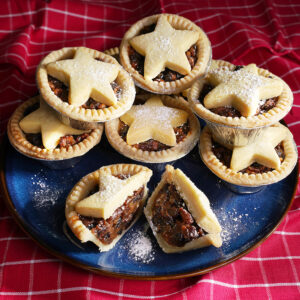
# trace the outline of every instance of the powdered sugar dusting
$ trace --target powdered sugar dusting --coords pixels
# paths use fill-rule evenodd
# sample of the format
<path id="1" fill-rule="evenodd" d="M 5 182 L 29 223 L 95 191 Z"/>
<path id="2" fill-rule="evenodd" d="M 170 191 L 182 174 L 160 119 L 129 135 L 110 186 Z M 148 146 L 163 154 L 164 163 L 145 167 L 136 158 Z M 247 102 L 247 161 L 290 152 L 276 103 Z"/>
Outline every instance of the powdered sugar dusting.
<path id="1" fill-rule="evenodd" d="M 258 88 L 266 84 L 266 80 L 262 77 L 252 72 L 246 68 L 243 68 L 237 71 L 232 71 L 226 67 L 213 70 L 211 73 L 216 79 L 227 84 L 222 88 L 225 88 L 224 94 L 228 94 L 233 93 L 242 99 L 248 104 L 250 105 L 253 99 L 259 97 Z"/>
<path id="2" fill-rule="evenodd" d="M 249 214 L 245 212 L 246 213 L 240 213 L 234 208 L 231 209 L 231 210 L 221 207 L 216 214 L 221 225 L 222 229 L 221 235 L 223 243 L 224 246 L 229 245 L 232 239 L 234 239 L 238 237 L 249 230 L 248 222 L 247 219 L 249 216 Z"/>
<path id="3" fill-rule="evenodd" d="M 30 188 L 30 195 L 32 199 L 33 204 L 36 208 L 40 208 L 49 206 L 53 206 L 59 198 L 61 194 L 64 190 L 63 186 L 61 190 L 59 189 L 53 189 L 53 187 L 48 182 L 47 178 L 43 173 L 43 168 L 39 173 L 32 175 L 31 179 L 33 187 L 35 187 L 32 191 Z"/>
<path id="4" fill-rule="evenodd" d="M 147 234 L 147 229 L 150 227 L 147 225 L 144 230 L 137 230 L 132 233 L 132 234 L 125 237 L 123 245 L 121 247 L 123 251 L 127 251 L 129 258 L 137 262 L 145 264 L 149 264 L 155 260 L 156 251 L 154 247 L 153 246 L 151 239 Z"/>
<path id="5" fill-rule="evenodd" d="M 154 107 L 144 106 L 142 105 L 135 110 L 135 115 L 136 119 L 141 120 L 147 121 L 148 120 L 153 124 L 159 125 L 160 126 L 164 126 L 165 123 L 166 125 L 165 126 L 169 126 L 170 120 L 175 119 L 173 118 L 178 118 L 182 115 L 182 111 L 178 109 L 175 109 L 167 107 Z"/>

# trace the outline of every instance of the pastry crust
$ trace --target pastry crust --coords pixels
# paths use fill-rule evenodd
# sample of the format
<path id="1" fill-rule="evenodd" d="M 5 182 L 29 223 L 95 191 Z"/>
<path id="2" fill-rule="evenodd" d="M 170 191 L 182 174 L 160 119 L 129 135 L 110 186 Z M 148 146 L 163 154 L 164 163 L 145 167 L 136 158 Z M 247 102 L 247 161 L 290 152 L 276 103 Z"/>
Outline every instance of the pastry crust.
<path id="1" fill-rule="evenodd" d="M 197 62 L 191 71 L 181 79 L 169 82 L 159 82 L 151 80 L 145 80 L 143 76 L 137 71 L 131 65 L 128 53 L 129 40 L 138 35 L 142 28 L 157 22 L 158 19 L 162 14 L 159 14 L 147 17 L 140 20 L 130 27 L 130 28 L 124 35 L 120 48 L 120 59 L 123 66 L 132 76 L 136 84 L 140 87 L 148 91 L 160 94 L 176 94 L 190 86 L 196 79 L 205 74 L 210 63 L 211 57 L 211 45 L 205 33 L 195 24 L 191 21 L 181 16 L 170 14 L 163 14 L 167 19 L 173 28 L 181 30 L 191 30 L 199 32 L 199 38 L 196 43 L 198 51 L 197 56 Z"/>
<path id="2" fill-rule="evenodd" d="M 205 194 L 197 188 L 193 182 L 179 169 L 175 169 L 168 164 L 161 180 L 150 197 L 144 210 L 144 213 L 157 240 L 160 246 L 164 252 L 169 253 L 182 252 L 212 245 L 219 248 L 222 244 L 220 233 L 222 229 L 215 215 L 211 209 L 209 201 Z M 161 190 L 167 183 L 176 185 L 176 189 L 186 204 L 189 211 L 192 215 L 198 225 L 208 233 L 187 243 L 182 247 L 173 246 L 166 242 L 162 236 L 157 231 L 155 226 L 152 221 L 152 209 L 153 203 Z"/>
<path id="3" fill-rule="evenodd" d="M 201 92 L 203 86 L 207 81 L 207 77 L 203 79 L 197 80 L 192 86 L 189 92 L 188 96 L 188 100 L 193 110 L 198 116 L 207 121 L 227 126 L 246 128 L 255 128 L 270 125 L 275 123 L 282 119 L 288 113 L 292 106 L 293 100 L 293 95 L 288 85 L 282 80 L 278 77 L 267 70 L 258 67 L 258 74 L 265 77 L 271 76 L 281 81 L 283 85 L 282 93 L 278 97 L 278 101 L 275 107 L 264 113 L 260 114 L 256 116 L 244 117 L 229 117 L 221 116 L 212 112 L 203 106 L 198 99 Z M 221 67 L 226 67 L 232 70 L 235 68 L 235 65 L 225 61 L 219 60 L 213 60 L 210 69 L 213 69 Z"/>
<path id="4" fill-rule="evenodd" d="M 113 47 L 115 48 L 110 48 L 104 51 L 105 54 L 112 56 L 119 62 L 120 58 L 119 55 L 120 51 L 119 53 L 119 47 Z"/>
<path id="5" fill-rule="evenodd" d="M 104 122 L 118 117 L 130 109 L 135 97 L 135 90 L 134 83 L 129 75 L 118 63 L 113 57 L 93 49 L 84 48 L 86 52 L 90 54 L 94 58 L 98 58 L 106 62 L 118 65 L 120 68 L 116 81 L 120 86 L 122 90 L 122 95 L 119 101 L 114 105 L 101 109 L 85 109 L 81 107 L 75 107 L 75 106 L 63 101 L 53 93 L 48 82 L 48 75 L 46 67 L 49 63 L 61 60 L 68 59 L 73 57 L 78 47 L 72 48 L 64 48 L 50 53 L 41 61 L 37 69 L 37 75 L 36 73 L 37 82 L 41 95 L 46 102 L 57 111 L 73 119 L 81 121 L 92 122 Z"/>
<path id="6" fill-rule="evenodd" d="M 37 96 L 28 100 L 19 106 L 15 111 L 11 117 L 8 123 L 7 131 L 10 142 L 14 146 L 16 150 L 27 156 L 38 159 L 51 160 L 60 160 L 67 159 L 83 155 L 91 149 L 100 142 L 103 131 L 103 125 L 96 129 L 91 130 L 89 136 L 79 143 L 67 148 L 57 148 L 48 150 L 44 148 L 40 148 L 31 144 L 26 138 L 24 134 L 19 125 L 19 123 L 24 116 L 26 109 L 39 102 L 41 96 Z"/>
<path id="7" fill-rule="evenodd" d="M 283 141 L 284 152 L 285 156 L 284 160 L 281 164 L 279 169 L 259 174 L 251 174 L 236 172 L 231 169 L 226 167 L 215 155 L 212 150 L 212 142 L 211 133 L 207 125 L 203 130 L 200 137 L 199 146 L 200 155 L 203 161 L 208 168 L 216 175 L 222 179 L 228 182 L 236 185 L 245 186 L 255 186 L 266 185 L 274 183 L 279 181 L 283 179 L 291 173 L 297 162 L 297 152 L 294 140 L 290 132 Z M 271 126 L 283 126 L 279 122 Z"/>
<path id="8" fill-rule="evenodd" d="M 173 98 L 169 96 L 162 96 L 161 99 L 166 106 L 177 108 L 187 111 L 189 114 L 188 121 L 189 119 L 190 130 L 188 134 L 183 141 L 182 141 L 175 146 L 170 148 L 166 150 L 158 151 L 144 151 L 136 148 L 127 144 L 121 137 L 118 132 L 120 119 L 116 119 L 105 123 L 105 130 L 107 138 L 112 147 L 120 153 L 127 157 L 137 161 L 152 163 L 156 163 L 167 162 L 175 160 L 180 158 L 188 154 L 193 148 L 197 142 L 200 132 L 200 125 L 198 120 L 189 108 L 188 103 L 182 99 L 178 98 Z"/>
<path id="9" fill-rule="evenodd" d="M 147 197 L 148 190 L 146 185 L 149 178 L 145 179 L 144 188 L 144 195 L 139 209 L 136 218 L 132 222 L 128 228 L 122 232 L 122 234 L 117 236 L 111 243 L 107 245 L 102 243 L 82 222 L 79 218 L 77 213 L 75 209 L 76 204 L 81 200 L 85 198 L 94 187 L 99 184 L 99 176 L 100 172 L 105 172 L 112 175 L 116 175 L 120 174 L 127 175 L 134 175 L 142 171 L 147 172 L 147 176 L 151 177 L 153 171 L 143 166 L 132 164 L 116 164 L 114 165 L 106 166 L 99 169 L 83 177 L 73 188 L 69 194 L 66 201 L 65 212 L 67 223 L 70 228 L 77 238 L 83 243 L 90 241 L 97 245 L 99 247 L 99 251 L 107 251 L 113 248 L 115 245 L 122 237 L 134 224 L 140 216 L 143 210 L 143 205 Z"/>

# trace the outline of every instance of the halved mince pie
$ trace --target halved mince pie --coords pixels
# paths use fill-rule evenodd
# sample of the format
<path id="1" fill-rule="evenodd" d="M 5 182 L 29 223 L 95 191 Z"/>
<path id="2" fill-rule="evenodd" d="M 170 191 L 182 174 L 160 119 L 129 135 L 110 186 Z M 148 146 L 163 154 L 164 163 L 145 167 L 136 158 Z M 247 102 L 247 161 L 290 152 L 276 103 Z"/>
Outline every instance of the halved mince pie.
<path id="1" fill-rule="evenodd" d="M 271 125 L 280 120 L 286 115 L 291 108 L 293 100 L 293 96 L 291 90 L 285 82 L 267 70 L 258 67 L 254 64 L 243 66 L 236 66 L 230 63 L 219 60 L 213 60 L 206 77 L 195 82 L 190 90 L 188 98 L 193 110 L 202 118 L 211 123 L 233 127 L 248 128 L 254 128 Z"/>
<path id="2" fill-rule="evenodd" d="M 229 147 L 220 144 L 213 139 L 210 129 L 206 126 L 202 132 L 199 143 L 200 155 L 203 161 L 210 170 L 223 180 L 236 185 L 245 186 L 256 186 L 265 185 L 277 182 L 289 175 L 293 169 L 297 161 L 297 153 L 295 144 L 291 133 L 288 128 L 278 123 L 263 129 L 254 142 L 242 147 Z"/>
<path id="3" fill-rule="evenodd" d="M 196 24 L 185 18 L 177 15 L 169 14 L 159 14 L 144 18 L 137 22 L 128 30 L 123 38 L 120 48 L 120 56 L 121 62 L 124 67 L 132 76 L 136 84 L 142 88 L 154 93 L 165 94 L 175 94 L 185 89 L 195 81 L 198 77 L 202 76 L 206 73 L 211 57 L 211 48 L 210 43 L 206 35 Z"/>
<path id="4" fill-rule="evenodd" d="M 216 216 L 212 210 L 208 199 L 204 193 L 198 189 L 192 181 L 179 169 L 175 169 L 168 164 L 161 180 L 149 199 L 144 210 L 145 215 L 158 242 L 163 251 L 167 253 L 181 252 L 208 246 L 213 245 L 218 248 L 223 244 L 220 236 L 221 228 Z"/>
<path id="5" fill-rule="evenodd" d="M 62 160 L 81 156 L 87 152 L 100 142 L 103 130 L 103 125 L 97 129 L 87 131 L 75 129 L 62 123 L 57 116 L 55 111 L 50 107 L 38 96 L 28 100 L 18 107 L 11 117 L 8 123 L 8 137 L 11 143 L 18 151 L 27 156 L 38 159 L 49 160 Z"/>
<path id="6" fill-rule="evenodd" d="M 152 175 L 152 171 L 145 167 L 132 164 L 117 164 L 103 167 L 83 177 L 73 188 L 66 200 L 65 214 L 68 225 L 75 235 L 82 243 L 90 241 L 97 245 L 100 251 L 107 251 L 114 247 L 117 242 L 125 233 L 137 220 L 141 214 L 148 193 L 147 183 Z"/>
<path id="7" fill-rule="evenodd" d="M 43 59 L 39 65 L 37 71 L 37 81 L 40 92 L 45 101 L 56 110 L 64 115 L 76 120 L 88 122 L 102 122 L 116 118 L 120 116 L 130 108 L 134 100 L 135 94 L 135 89 L 133 81 L 130 76 L 119 64 L 112 56 L 103 53 L 92 49 L 81 47 L 75 47 L 73 48 L 65 48 L 52 52 Z"/>
<path id="8" fill-rule="evenodd" d="M 153 163 L 168 162 L 184 156 L 190 152 L 197 142 L 200 132 L 200 126 L 198 120 L 189 108 L 187 102 L 181 99 L 177 99 L 167 96 L 152 95 L 144 104 L 138 105 L 133 105 L 129 111 L 119 118 L 105 123 L 105 127 L 106 135 L 110 144 L 120 153 L 134 160 Z"/>

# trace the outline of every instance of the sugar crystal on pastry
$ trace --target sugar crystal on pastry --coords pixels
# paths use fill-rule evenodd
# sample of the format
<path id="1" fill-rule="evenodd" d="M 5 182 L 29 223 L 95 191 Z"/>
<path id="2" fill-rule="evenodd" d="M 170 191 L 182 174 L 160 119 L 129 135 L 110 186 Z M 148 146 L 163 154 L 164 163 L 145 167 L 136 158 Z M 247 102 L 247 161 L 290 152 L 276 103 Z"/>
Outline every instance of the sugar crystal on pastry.
<path id="1" fill-rule="evenodd" d="M 168 21 L 166 16 L 161 15 L 157 22 L 154 32 L 152 32 L 134 37 L 130 41 L 130 43 L 134 49 L 145 57 L 144 70 L 144 78 L 147 80 L 151 80 L 167 67 L 175 71 L 185 75 L 191 70 L 191 67 L 185 53 L 193 44 L 195 44 L 199 37 L 199 32 L 188 30 L 177 30 L 172 27 Z"/>
<path id="2" fill-rule="evenodd" d="M 158 141 L 166 145 L 172 146 L 176 145 L 176 136 L 173 129 L 174 128 L 183 124 L 187 121 L 188 115 L 186 111 L 175 108 L 165 106 L 162 102 L 159 96 L 153 96 L 143 105 L 134 105 L 127 113 L 120 117 L 121 121 L 130 126 L 127 135 L 127 143 L 131 145 L 153 139 Z"/>
<path id="3" fill-rule="evenodd" d="M 145 178 L 150 178 L 149 173 L 142 171 L 123 180 L 111 175 L 104 172 L 100 172 L 99 177 L 99 191 L 94 194 L 83 199 L 77 203 L 76 208 L 77 213 L 82 215 L 87 216 L 106 219 L 110 217 L 117 208 L 121 206 L 128 196 L 143 185 Z"/>
<path id="4" fill-rule="evenodd" d="M 209 109 L 224 106 L 232 106 L 238 110 L 239 110 L 243 117 L 247 117 L 255 115 L 261 100 L 263 100 L 279 96 L 281 94 L 283 87 L 282 82 L 278 79 L 265 77 L 258 74 L 258 70 L 255 64 L 251 64 L 236 71 L 232 71 L 226 67 L 212 69 L 208 76 L 208 81 L 215 86 L 204 98 L 204 106 Z"/>
<path id="5" fill-rule="evenodd" d="M 95 101 L 103 103 L 110 106 L 116 104 L 117 100 L 110 83 L 114 81 L 117 77 L 119 72 L 119 67 L 115 64 L 105 62 L 96 60 L 87 52 L 85 48 L 78 48 L 73 59 L 69 59 L 52 62 L 47 65 L 47 70 L 48 74 L 61 81 L 70 88 L 69 97 L 69 104 L 76 106 L 80 106 L 86 102 L 91 96 Z"/>

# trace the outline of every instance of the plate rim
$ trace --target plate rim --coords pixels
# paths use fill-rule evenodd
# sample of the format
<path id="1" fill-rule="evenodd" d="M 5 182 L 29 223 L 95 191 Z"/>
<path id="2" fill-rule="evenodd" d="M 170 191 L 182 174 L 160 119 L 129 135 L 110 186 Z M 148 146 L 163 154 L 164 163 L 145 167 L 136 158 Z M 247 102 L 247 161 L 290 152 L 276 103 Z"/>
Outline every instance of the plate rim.
<path id="1" fill-rule="evenodd" d="M 25 222 L 18 213 L 13 203 L 8 190 L 6 182 L 5 167 L 5 160 L 9 143 L 6 134 L 1 142 L 0 157 L 0 185 L 2 189 L 2 194 L 5 203 L 14 220 L 26 235 L 45 251 L 51 255 L 54 256 L 67 263 L 78 268 L 98 274 L 116 278 L 138 280 L 166 280 L 179 279 L 191 277 L 205 274 L 213 270 L 216 270 L 237 260 L 254 250 L 270 237 L 271 234 L 276 230 L 283 220 L 291 207 L 296 195 L 299 182 L 299 158 L 295 167 L 292 172 L 297 168 L 296 182 L 292 196 L 287 207 L 278 221 L 269 231 L 269 232 L 256 242 L 255 244 L 236 255 L 212 266 L 193 271 L 184 272 L 175 274 L 157 275 L 145 275 L 141 274 L 137 275 L 131 274 L 118 273 L 89 266 L 74 259 L 62 253 L 51 248 L 44 242 L 38 239 L 38 237 L 33 233 Z"/>

